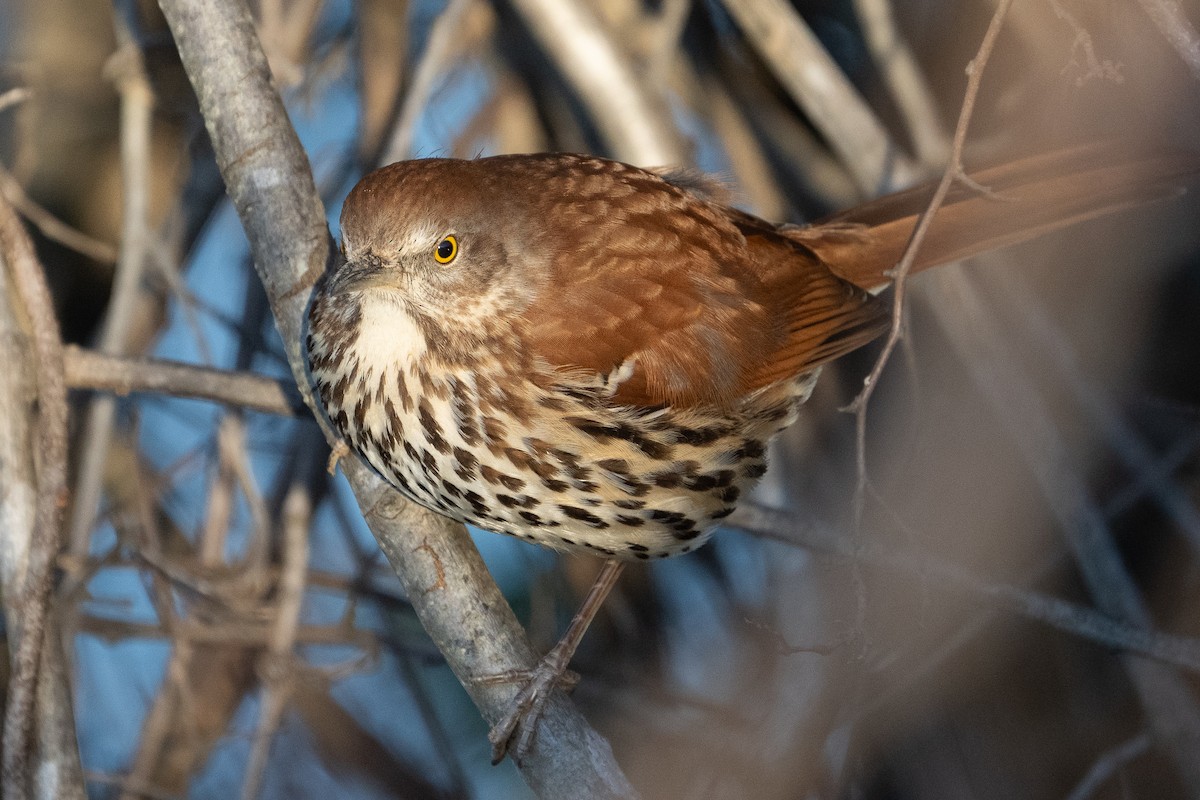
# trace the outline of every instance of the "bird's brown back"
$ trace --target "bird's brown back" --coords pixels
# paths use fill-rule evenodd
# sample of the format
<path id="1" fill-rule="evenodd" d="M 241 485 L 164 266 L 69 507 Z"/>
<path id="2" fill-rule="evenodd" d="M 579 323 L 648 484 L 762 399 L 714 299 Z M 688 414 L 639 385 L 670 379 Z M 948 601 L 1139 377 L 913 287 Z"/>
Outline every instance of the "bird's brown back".
<path id="1" fill-rule="evenodd" d="M 369 175 L 348 198 L 343 218 L 343 235 L 361 240 L 383 239 L 413 216 L 450 228 L 475 225 L 465 236 L 488 240 L 495 253 L 524 264 L 523 302 L 513 328 L 530 355 L 560 370 L 610 375 L 625 369 L 613 402 L 642 406 L 731 406 L 754 391 L 811 370 L 869 342 L 887 327 L 887 308 L 869 292 L 886 284 L 934 187 L 926 186 L 885 197 L 809 226 L 776 225 L 710 199 L 655 172 L 590 156 L 542 154 L 479 159 L 402 162 Z M 1187 167 L 1184 159 L 1113 157 L 1102 148 L 1082 148 L 1014 162 L 972 176 L 988 193 L 960 183 L 950 193 L 919 252 L 914 271 L 966 257 L 1170 193 Z"/>

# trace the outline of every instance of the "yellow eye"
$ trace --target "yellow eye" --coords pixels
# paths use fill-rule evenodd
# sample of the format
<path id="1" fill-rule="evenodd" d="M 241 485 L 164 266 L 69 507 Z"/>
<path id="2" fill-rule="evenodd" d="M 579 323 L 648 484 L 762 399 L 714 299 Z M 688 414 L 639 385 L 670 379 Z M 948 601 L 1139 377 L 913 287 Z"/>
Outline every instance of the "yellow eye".
<path id="1" fill-rule="evenodd" d="M 440 241 L 435 249 L 434 256 L 435 260 L 441 264 L 446 264 L 451 262 L 456 257 L 458 250 L 458 244 L 455 236 L 449 235 Z"/>

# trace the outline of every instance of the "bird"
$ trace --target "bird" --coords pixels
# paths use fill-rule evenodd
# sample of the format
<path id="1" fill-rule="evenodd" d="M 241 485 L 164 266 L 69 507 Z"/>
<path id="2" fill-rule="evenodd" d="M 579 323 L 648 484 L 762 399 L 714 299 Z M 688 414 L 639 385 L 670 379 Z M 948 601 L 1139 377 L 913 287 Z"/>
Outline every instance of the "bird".
<path id="1" fill-rule="evenodd" d="M 305 342 L 311 378 L 326 415 L 349 449 L 410 500 L 456 520 L 559 550 L 605 558 L 600 575 L 560 642 L 527 675 L 511 711 L 492 729 L 493 760 L 529 752 L 545 700 L 562 676 L 584 632 L 626 563 L 682 555 L 702 545 L 766 472 L 768 443 L 795 421 L 823 366 L 877 338 L 890 326 L 890 304 L 880 297 L 931 194 L 929 185 L 889 195 L 809 225 L 775 224 L 731 206 L 716 183 L 687 170 L 649 169 L 586 154 L 540 153 L 467 159 L 431 158 L 398 162 L 369 173 L 351 190 L 341 210 L 341 254 L 313 292 Z M 1102 146 L 1082 146 L 1016 160 L 976 172 L 950 190 L 911 266 L 916 272 L 1174 193 L 1195 160 L 1155 156 L 1113 156 Z"/>

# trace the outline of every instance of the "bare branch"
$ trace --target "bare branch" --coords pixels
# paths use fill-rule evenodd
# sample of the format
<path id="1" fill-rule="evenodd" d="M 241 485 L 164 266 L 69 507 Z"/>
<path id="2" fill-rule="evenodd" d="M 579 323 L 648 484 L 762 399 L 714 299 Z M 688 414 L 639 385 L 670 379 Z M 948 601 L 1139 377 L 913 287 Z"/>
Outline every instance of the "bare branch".
<path id="1" fill-rule="evenodd" d="M 15 207 L 47 238 L 103 264 L 114 264 L 117 259 L 117 250 L 110 244 L 87 235 L 64 223 L 28 196 L 18 180 L 6 169 L 0 166 L 0 192 L 8 202 Z"/>
<path id="2" fill-rule="evenodd" d="M 794 9 L 782 0 L 724 0 L 724 4 L 750 41 L 798 105 L 802 108 L 851 172 L 861 192 L 870 197 L 909 179 L 913 170 L 872 111 Z"/>
<path id="3" fill-rule="evenodd" d="M 621 46 L 582 0 L 513 0 L 513 5 L 521 14 L 540 44 L 591 110 L 594 122 L 618 159 L 644 166 L 665 166 L 681 164 L 687 161 L 683 142 L 673 123 L 662 87 L 649 85 L 648 81 L 634 72 L 631 61 L 621 50 Z"/>
<path id="4" fill-rule="evenodd" d="M 1066 800 L 1087 800 L 1094 795 L 1099 788 L 1119 770 L 1132 761 L 1149 751 L 1153 743 L 1151 735 L 1144 731 L 1102 754 L 1092 765 L 1088 771 L 1068 796 Z"/>
<path id="5" fill-rule="evenodd" d="M 949 145 L 940 121 L 936 103 L 911 51 L 897 29 L 890 0 L 855 0 L 855 8 L 863 27 L 867 44 L 909 131 L 917 159 L 922 164 L 930 167 L 943 163 L 949 150 Z"/>
<path id="6" fill-rule="evenodd" d="M 121 246 L 110 301 L 99 338 L 100 351 L 113 354 L 124 352 L 128 335 L 133 323 L 147 258 L 149 239 L 148 231 L 150 138 L 153 96 L 142 62 L 141 53 L 121 9 L 114 10 L 119 47 L 107 66 L 121 97 L 121 162 L 123 194 Z M 78 474 L 67 541 L 70 553 L 77 557 L 86 553 L 95 516 L 100 502 L 103 465 L 107 456 L 116 414 L 116 399 L 110 396 L 95 397 L 87 410 L 80 439 L 82 452 L 78 457 Z"/>
<path id="7" fill-rule="evenodd" d="M 1186 15 L 1178 0 L 1138 0 L 1139 4 L 1151 19 L 1164 37 L 1176 50 L 1196 79 L 1200 81 L 1200 35 Z"/>
<path id="8" fill-rule="evenodd" d="M 251 373 L 230 371 L 159 359 L 107 355 L 68 344 L 64 352 L 66 381 L 69 388 L 111 392 L 120 395 L 143 392 L 207 400 L 282 416 L 294 416 L 308 413 L 294 384 Z"/>
<path id="9" fill-rule="evenodd" d="M 0 463 L 3 491 L 3 578 L 6 615 L 12 627 L 12 665 L 3 733 L 3 796 L 10 798 L 84 797 L 65 669 L 50 608 L 54 563 L 61 539 L 62 512 L 67 500 L 67 403 L 62 371 L 62 346 L 52 300 L 30 240 L 11 206 L 0 198 L 0 258 L 4 265 L 2 307 L 4 346 L 13 358 L 6 358 L 5 400 L 10 404 L 3 416 L 7 449 L 25 445 Z M 31 348 L 16 349 L 21 324 L 27 327 Z M 33 416 L 31 399 L 38 409 Z"/>
<path id="10" fill-rule="evenodd" d="M 1025 588 L 987 580 L 959 566 L 942 561 L 930 554 L 901 551 L 876 544 L 857 549 L 833 533 L 834 527 L 813 519 L 797 522 L 794 514 L 744 503 L 728 520 L 731 525 L 760 535 L 848 558 L 860 559 L 865 563 L 914 575 L 936 578 L 935 588 L 968 593 L 973 598 L 1048 625 L 1102 646 L 1139 654 L 1200 674 L 1200 639 L 1177 636 L 1129 623 L 1105 613 Z"/>
<path id="11" fill-rule="evenodd" d="M 1029 467 L 1064 534 L 1091 597 L 1101 611 L 1117 621 L 1150 630 L 1153 621 L 1134 579 L 1128 574 L 1102 513 L 1093 501 L 1082 476 L 1071 465 L 1068 448 L 1036 383 L 1019 361 L 1007 331 L 968 280 L 958 283 L 953 300 L 930 304 L 938 321 L 955 332 L 948 338 Z M 1186 682 L 1170 667 L 1125 653 L 1120 659 L 1147 714 L 1147 721 L 1190 794 L 1200 796 L 1200 763 L 1193 757 L 1200 742 L 1200 710 Z"/>
<path id="12" fill-rule="evenodd" d="M 381 161 L 385 164 L 411 157 L 413 135 L 420 114 L 426 106 L 440 78 L 453 62 L 471 49 L 478 49 L 480 42 L 490 34 L 495 22 L 493 9 L 478 0 L 451 0 L 432 26 L 425 49 L 413 73 L 412 81 L 396 119 Z"/>
<path id="13" fill-rule="evenodd" d="M 283 562 L 278 584 L 278 598 L 266 653 L 260 661 L 260 672 L 265 680 L 259 726 L 255 733 L 242 792 L 243 800 L 254 800 L 259 794 L 272 738 L 277 730 L 292 693 L 296 677 L 291 661 L 298 631 L 308 563 L 308 542 L 311 506 L 303 486 L 295 485 L 289 491 L 283 506 Z"/>

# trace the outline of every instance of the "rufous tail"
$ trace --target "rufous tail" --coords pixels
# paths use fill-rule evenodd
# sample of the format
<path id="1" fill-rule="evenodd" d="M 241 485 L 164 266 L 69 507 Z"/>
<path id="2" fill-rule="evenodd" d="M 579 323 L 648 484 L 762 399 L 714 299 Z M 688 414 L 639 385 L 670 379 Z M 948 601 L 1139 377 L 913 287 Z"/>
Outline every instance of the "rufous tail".
<path id="1" fill-rule="evenodd" d="M 960 181 L 954 183 L 920 247 L 912 268 L 914 272 L 1023 241 L 1089 219 L 1182 193 L 1184 183 L 1200 173 L 1200 154 L 1131 155 L 1114 145 L 1094 145 L 1053 152 L 974 172 L 969 177 L 985 191 Z M 781 232 L 815 251 L 838 275 L 863 288 L 874 289 L 886 285 L 937 185 L 928 184 L 877 199 L 802 228 L 785 228 Z"/>

